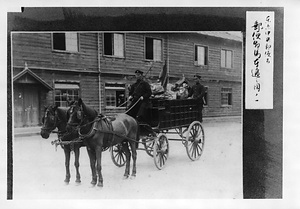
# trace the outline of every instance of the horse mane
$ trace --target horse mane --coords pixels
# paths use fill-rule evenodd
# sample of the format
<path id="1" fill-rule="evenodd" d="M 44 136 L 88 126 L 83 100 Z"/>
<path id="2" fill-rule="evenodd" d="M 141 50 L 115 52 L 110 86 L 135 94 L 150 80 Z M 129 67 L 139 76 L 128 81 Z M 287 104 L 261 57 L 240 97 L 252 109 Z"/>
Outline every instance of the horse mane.
<path id="1" fill-rule="evenodd" d="M 68 108 L 66 107 L 59 107 L 56 109 L 57 113 L 57 114 L 59 118 L 60 119 L 66 122 L 67 122 L 68 118 L 67 117 Z"/>
<path id="2" fill-rule="evenodd" d="M 84 113 L 89 117 L 94 119 L 95 118 L 97 117 L 98 113 L 96 110 L 90 107 L 89 107 L 82 102 L 82 105 Z"/>

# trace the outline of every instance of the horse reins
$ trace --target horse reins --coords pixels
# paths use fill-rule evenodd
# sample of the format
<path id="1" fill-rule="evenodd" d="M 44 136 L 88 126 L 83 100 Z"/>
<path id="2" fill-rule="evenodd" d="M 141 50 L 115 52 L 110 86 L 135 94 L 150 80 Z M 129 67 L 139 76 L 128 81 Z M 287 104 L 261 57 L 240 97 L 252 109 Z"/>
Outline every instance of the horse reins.
<path id="1" fill-rule="evenodd" d="M 129 112 L 132 108 L 134 108 L 141 99 L 140 97 L 136 102 L 135 104 L 134 102 L 134 106 L 133 104 L 129 109 L 125 111 L 125 114 Z"/>

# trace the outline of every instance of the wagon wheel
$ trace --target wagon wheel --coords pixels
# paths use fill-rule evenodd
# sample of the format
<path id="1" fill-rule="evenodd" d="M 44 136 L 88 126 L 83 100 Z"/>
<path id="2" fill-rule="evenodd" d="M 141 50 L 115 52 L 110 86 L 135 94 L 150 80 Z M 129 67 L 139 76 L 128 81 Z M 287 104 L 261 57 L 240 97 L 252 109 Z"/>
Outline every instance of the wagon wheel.
<path id="1" fill-rule="evenodd" d="M 111 157 L 113 162 L 116 166 L 120 167 L 124 166 L 126 161 L 126 157 L 125 153 L 122 149 L 122 144 L 117 144 L 112 146 L 110 152 L 111 150 Z"/>
<path id="2" fill-rule="evenodd" d="M 185 145 L 188 157 L 193 161 L 198 160 L 201 156 L 204 148 L 204 144 L 205 140 L 204 130 L 200 122 L 199 121 L 195 121 L 191 123 L 186 134 L 185 143 Z"/>
<path id="3" fill-rule="evenodd" d="M 154 140 L 152 136 L 151 138 L 149 137 L 143 139 L 143 144 L 146 152 L 149 156 L 153 157 L 153 152 Z"/>
<path id="4" fill-rule="evenodd" d="M 154 162 L 157 168 L 160 170 L 163 168 L 167 160 L 169 153 L 169 143 L 166 135 L 161 133 L 160 133 L 156 139 L 154 140 L 153 153 Z"/>

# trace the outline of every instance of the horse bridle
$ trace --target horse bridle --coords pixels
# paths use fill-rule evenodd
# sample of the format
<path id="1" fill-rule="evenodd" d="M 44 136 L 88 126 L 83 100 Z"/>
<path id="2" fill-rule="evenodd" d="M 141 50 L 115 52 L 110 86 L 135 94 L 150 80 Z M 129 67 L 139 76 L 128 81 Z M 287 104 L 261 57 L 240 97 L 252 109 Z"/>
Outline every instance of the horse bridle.
<path id="1" fill-rule="evenodd" d="M 54 111 L 54 116 L 51 117 L 54 117 L 54 121 L 53 126 L 48 128 L 44 127 L 44 120 L 43 123 L 43 127 L 40 129 L 44 131 L 48 131 L 50 132 L 55 129 L 58 125 L 57 122 L 60 120 L 58 120 L 56 111 Z M 48 108 L 45 113 L 44 119 L 43 120 L 47 119 L 46 118 L 46 115 L 48 118 L 48 113 L 50 113 L 50 111 Z"/>
<path id="2" fill-rule="evenodd" d="M 83 137 L 83 135 L 80 131 L 81 128 L 89 125 L 94 123 L 100 119 L 102 118 L 97 117 L 93 120 L 83 125 L 82 125 L 84 121 L 87 117 L 87 116 L 82 109 L 82 105 L 81 107 L 80 105 L 78 110 L 76 110 L 76 116 L 79 121 L 80 119 L 80 122 L 76 123 L 72 123 L 68 122 L 68 125 L 75 127 L 76 127 L 77 130 L 79 135 L 82 137 Z M 76 104 L 70 106 L 70 110 L 74 111 L 74 107 L 76 107 Z M 95 129 L 94 124 L 91 128 L 91 130 L 94 130 Z"/>
<path id="3" fill-rule="evenodd" d="M 76 123 L 70 123 L 69 120 L 67 124 L 74 127 L 75 126 L 81 127 L 80 126 L 83 121 L 85 117 L 85 115 L 82 115 L 83 113 L 82 107 L 80 106 L 79 105 L 79 110 L 76 111 L 76 116 L 78 120 L 79 118 L 80 122 Z M 71 105 L 69 110 L 72 110 L 73 113 L 75 111 L 73 110 L 76 106 L 75 103 L 74 105 Z"/>

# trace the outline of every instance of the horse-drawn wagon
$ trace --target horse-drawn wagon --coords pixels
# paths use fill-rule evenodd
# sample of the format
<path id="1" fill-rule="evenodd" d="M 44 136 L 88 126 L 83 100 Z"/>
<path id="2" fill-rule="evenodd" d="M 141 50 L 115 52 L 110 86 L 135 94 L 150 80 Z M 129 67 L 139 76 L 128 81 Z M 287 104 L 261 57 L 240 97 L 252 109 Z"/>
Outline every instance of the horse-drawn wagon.
<path id="1" fill-rule="evenodd" d="M 118 114 L 112 119 L 104 115 L 100 114 L 92 108 L 85 105 L 81 99 L 74 101 L 68 109 L 59 111 L 59 108 L 50 106 L 46 109 L 41 134 L 43 138 L 48 138 L 50 132 L 57 128 L 60 136 L 59 140 L 55 140 L 54 144 L 63 146 L 66 153 L 66 178 L 65 182 L 69 182 L 70 177 L 69 166 L 69 154 L 73 144 L 81 144 L 75 147 L 78 154 L 80 146 L 86 146 L 89 155 L 92 174 L 92 184 L 95 185 L 98 181 L 98 186 L 103 186 L 103 178 L 101 172 L 101 159 L 102 151 L 110 148 L 113 162 L 118 166 L 126 165 L 124 177 L 128 178 L 130 174 L 130 158 L 133 158 L 132 178 L 136 176 L 136 170 L 137 144 L 142 143 L 146 152 L 154 158 L 154 163 L 158 169 L 162 169 L 167 161 L 169 153 L 169 140 L 181 141 L 185 147 L 188 156 L 191 160 L 195 160 L 199 159 L 203 151 L 204 145 L 204 131 L 202 126 L 198 119 L 200 109 L 197 107 L 197 103 L 192 99 L 173 100 L 161 99 L 151 99 L 152 106 L 148 112 L 148 123 L 139 123 L 133 118 L 126 114 Z M 166 133 L 177 133 L 181 139 L 172 139 L 167 137 Z M 77 181 L 80 182 L 78 156 L 76 159 Z"/>
<path id="2" fill-rule="evenodd" d="M 185 148 L 188 156 L 192 161 L 198 160 L 201 156 L 203 151 L 205 139 L 204 130 L 200 122 L 198 121 L 199 109 L 194 99 L 183 99 L 177 100 L 159 99 L 153 98 L 151 101 L 151 107 L 148 111 L 148 123 L 139 123 L 139 131 L 140 143 L 144 144 L 144 149 L 140 148 L 138 150 L 145 150 L 149 155 L 153 157 L 155 165 L 158 169 L 162 169 L 167 161 L 170 149 L 169 148 L 169 140 L 176 141 L 181 141 Z M 114 164 L 121 167 L 125 164 L 125 154 L 122 150 L 121 144 L 117 144 L 111 147 L 111 156 Z M 168 138 L 167 134 L 175 134 L 179 135 L 179 138 Z"/>

